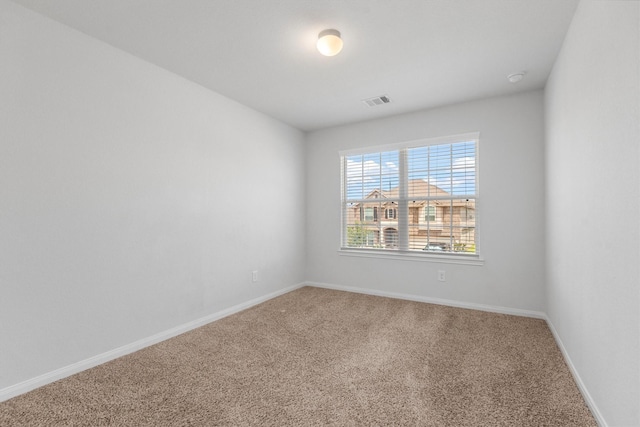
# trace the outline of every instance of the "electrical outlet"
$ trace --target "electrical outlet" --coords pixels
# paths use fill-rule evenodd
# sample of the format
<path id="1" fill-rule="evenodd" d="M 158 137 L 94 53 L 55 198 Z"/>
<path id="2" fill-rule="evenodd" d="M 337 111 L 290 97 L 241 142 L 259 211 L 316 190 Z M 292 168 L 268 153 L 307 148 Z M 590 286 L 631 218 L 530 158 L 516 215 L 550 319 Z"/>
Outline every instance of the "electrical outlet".
<path id="1" fill-rule="evenodd" d="M 445 270 L 438 270 L 438 281 L 442 281 L 442 282 L 446 281 L 446 274 Z"/>
<path id="2" fill-rule="evenodd" d="M 252 273 L 252 282 L 257 282 L 258 280 L 258 271 L 256 270 L 255 269 Z"/>

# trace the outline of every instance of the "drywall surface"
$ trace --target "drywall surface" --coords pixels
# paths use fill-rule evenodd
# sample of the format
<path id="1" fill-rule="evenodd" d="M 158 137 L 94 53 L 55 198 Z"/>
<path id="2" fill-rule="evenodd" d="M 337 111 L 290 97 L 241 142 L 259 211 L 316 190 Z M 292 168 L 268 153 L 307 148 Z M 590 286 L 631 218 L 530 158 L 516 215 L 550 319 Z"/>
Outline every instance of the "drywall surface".
<path id="1" fill-rule="evenodd" d="M 308 260 L 307 279 L 314 282 L 462 302 L 523 310 L 544 311 L 544 260 L 543 95 L 541 91 L 527 93 L 472 102 L 313 132 L 307 135 L 307 248 Z M 340 174 L 339 151 L 348 149 L 459 134 L 479 131 L 479 194 L 478 203 L 479 251 L 486 264 L 481 266 L 387 259 L 360 258 L 340 255 Z M 437 270 L 446 270 L 446 282 L 437 281 Z"/>
<path id="2" fill-rule="evenodd" d="M 305 262 L 304 165 L 304 135 L 293 128 L 7 1 L 0 2 L 0 389 L 230 307 L 302 282 Z M 258 282 L 252 283 L 252 270 L 258 270 Z"/>
<path id="3" fill-rule="evenodd" d="M 633 1 L 583 1 L 578 8 L 545 91 L 546 130 L 548 315 L 562 341 L 574 367 L 607 424 L 611 426 L 640 426 L 640 268 L 640 177 L 639 172 L 640 148 L 640 60 L 640 3 Z"/>

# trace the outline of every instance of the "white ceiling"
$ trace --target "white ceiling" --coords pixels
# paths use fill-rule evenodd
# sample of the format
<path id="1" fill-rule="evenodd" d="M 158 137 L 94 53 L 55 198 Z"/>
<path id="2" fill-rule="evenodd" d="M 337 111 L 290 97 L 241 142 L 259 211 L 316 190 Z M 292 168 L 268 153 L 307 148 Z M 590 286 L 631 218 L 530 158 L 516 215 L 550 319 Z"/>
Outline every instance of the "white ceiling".
<path id="1" fill-rule="evenodd" d="M 12 0 L 18 3 L 300 129 L 310 130 L 480 98 L 543 88 L 579 0 L 54 0 Z M 326 28 L 339 29 L 344 39 L 344 50 L 335 57 L 322 57 L 315 48 L 317 33 Z M 388 94 L 392 103 L 368 108 L 361 99 Z M 525 79 L 516 84 L 508 83 L 506 75 L 523 70 L 528 71 Z"/>

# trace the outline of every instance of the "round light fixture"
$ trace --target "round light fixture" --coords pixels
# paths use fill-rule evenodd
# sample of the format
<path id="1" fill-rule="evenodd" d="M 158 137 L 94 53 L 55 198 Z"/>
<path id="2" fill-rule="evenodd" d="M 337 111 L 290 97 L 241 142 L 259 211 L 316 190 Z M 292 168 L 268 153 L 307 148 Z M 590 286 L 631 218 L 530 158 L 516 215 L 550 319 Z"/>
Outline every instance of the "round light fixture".
<path id="1" fill-rule="evenodd" d="M 343 42 L 340 36 L 340 32 L 334 29 L 328 29 L 319 33 L 318 38 L 317 44 L 317 48 L 320 53 L 325 56 L 334 56 L 341 51 L 343 46 Z"/>
<path id="2" fill-rule="evenodd" d="M 523 70 L 523 72 L 516 73 L 508 75 L 507 78 L 511 83 L 516 83 L 520 81 L 524 78 L 525 73 L 526 74 Z"/>

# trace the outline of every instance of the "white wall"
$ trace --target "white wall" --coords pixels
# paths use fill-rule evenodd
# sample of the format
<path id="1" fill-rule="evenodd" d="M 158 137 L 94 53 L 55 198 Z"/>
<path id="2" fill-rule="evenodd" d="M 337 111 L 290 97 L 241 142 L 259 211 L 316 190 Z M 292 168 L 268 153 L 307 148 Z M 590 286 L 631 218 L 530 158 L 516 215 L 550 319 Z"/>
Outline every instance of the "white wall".
<path id="1" fill-rule="evenodd" d="M 640 118 L 640 65 L 640 9 L 637 1 L 588 1 L 579 5 L 545 91 L 546 129 L 548 315 L 563 343 L 574 366 L 606 423 L 611 426 L 640 426 L 640 316 L 640 178 L 639 174 Z"/>
<path id="2" fill-rule="evenodd" d="M 309 133 L 306 153 L 300 132 L 214 93 L 9 2 L 0 0 L 0 389 L 308 279 L 313 282 L 533 311 L 547 311 L 582 381 L 608 425 L 639 425 L 640 275 L 639 89 L 638 1 L 581 2 L 545 93 L 535 92 L 477 101 Z M 339 150 L 475 131 L 480 131 L 480 245 L 484 267 L 338 256 L 340 216 Z M 447 283 L 436 282 L 436 271 L 447 270 Z M 260 271 L 260 282 L 251 284 L 251 270 Z M 546 146 L 544 140 L 543 111 L 546 115 Z"/>
<path id="3" fill-rule="evenodd" d="M 477 101 L 367 122 L 317 131 L 307 136 L 307 203 L 308 225 L 307 229 L 308 281 L 423 297 L 453 300 L 457 302 L 489 305 L 523 310 L 544 311 L 544 262 L 543 93 L 538 91 Z M 386 259 L 357 258 L 339 255 L 340 223 L 340 168 L 338 151 L 347 149 L 464 133 L 480 131 L 479 156 L 479 249 L 485 261 L 485 266 L 458 265 Z M 446 270 L 447 282 L 437 282 L 438 269 Z"/>
<path id="4" fill-rule="evenodd" d="M 9 2 L 0 0 L 0 389 L 249 300 L 303 282 L 305 257 L 304 170 L 304 134 L 228 99 Z M 259 270 L 259 283 L 251 283 L 251 270 Z"/>

